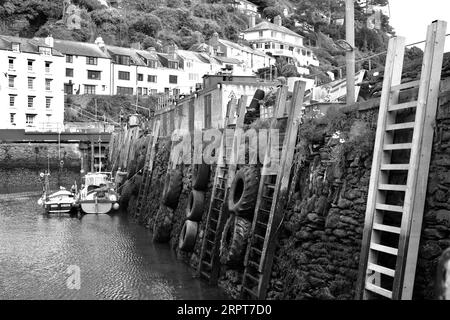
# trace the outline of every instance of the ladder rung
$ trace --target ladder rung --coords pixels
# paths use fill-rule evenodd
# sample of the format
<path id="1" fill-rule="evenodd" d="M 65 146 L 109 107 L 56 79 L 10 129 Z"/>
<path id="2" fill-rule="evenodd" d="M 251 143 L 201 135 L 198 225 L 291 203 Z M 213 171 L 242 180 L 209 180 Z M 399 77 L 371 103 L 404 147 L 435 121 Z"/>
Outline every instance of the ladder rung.
<path id="1" fill-rule="evenodd" d="M 400 123 L 387 125 L 386 127 L 386 131 L 392 131 L 397 130 L 410 129 L 414 128 L 415 122 L 406 122 L 404 123 Z"/>
<path id="2" fill-rule="evenodd" d="M 395 257 L 398 253 L 398 249 L 382 245 L 374 243 L 371 243 L 370 246 L 371 249 L 376 251 L 383 252 L 388 254 L 395 255 Z"/>
<path id="3" fill-rule="evenodd" d="M 270 211 L 265 209 L 259 208 L 259 210 L 257 210 L 266 214 L 269 214 L 270 216 Z"/>
<path id="4" fill-rule="evenodd" d="M 402 143 L 398 144 L 387 144 L 383 146 L 383 149 L 386 150 L 405 150 L 412 149 L 412 143 Z"/>
<path id="5" fill-rule="evenodd" d="M 244 286 L 243 285 L 243 289 L 249 293 L 250 294 L 254 296 L 254 297 L 258 297 L 257 293 L 256 293 L 250 289 Z"/>
<path id="6" fill-rule="evenodd" d="M 258 283 L 259 281 L 260 280 L 247 272 L 246 275 L 246 277 L 250 278 L 252 281 L 253 279 L 253 281 Z"/>
<path id="7" fill-rule="evenodd" d="M 253 233 L 253 236 L 262 240 L 266 240 L 265 239 L 264 237 L 260 235 L 255 233 L 254 235 Z"/>
<path id="8" fill-rule="evenodd" d="M 392 292 L 386 289 L 380 287 L 368 282 L 366 282 L 366 289 L 377 294 L 381 295 L 390 299 L 392 299 Z"/>
<path id="9" fill-rule="evenodd" d="M 251 247 L 251 250 L 255 251 L 256 253 L 261 254 L 262 253 L 261 250 L 258 249 L 254 247 Z"/>
<path id="10" fill-rule="evenodd" d="M 267 224 L 259 221 L 255 222 L 265 228 L 267 228 Z"/>
<path id="11" fill-rule="evenodd" d="M 410 166 L 409 164 L 382 164 L 380 168 L 382 170 L 394 170 L 405 171 L 409 170 Z"/>
<path id="12" fill-rule="evenodd" d="M 378 188 L 379 190 L 394 191 L 402 191 L 402 192 L 406 191 L 407 186 L 405 185 L 386 184 L 380 184 Z"/>
<path id="13" fill-rule="evenodd" d="M 377 203 L 376 205 L 376 209 L 379 210 L 389 211 L 393 212 L 397 212 L 401 213 L 403 212 L 403 208 L 402 206 L 392 205 L 383 204 Z"/>
<path id="14" fill-rule="evenodd" d="M 410 102 L 402 103 L 393 105 L 388 107 L 388 111 L 396 111 L 405 109 L 412 108 L 416 107 L 418 103 L 417 101 L 412 101 Z"/>
<path id="15" fill-rule="evenodd" d="M 391 277 L 394 277 L 395 273 L 395 270 L 378 265 L 377 264 L 369 263 L 368 265 L 368 269 L 369 269 L 376 272 L 384 274 Z"/>
<path id="16" fill-rule="evenodd" d="M 209 279 L 210 277 L 210 276 L 207 272 L 201 271 L 201 273 L 200 271 L 201 275 Z"/>
<path id="17" fill-rule="evenodd" d="M 248 264 L 251 265 L 256 268 L 259 268 L 259 264 L 257 262 L 253 261 L 249 260 L 251 261 L 248 261 Z"/>
<path id="18" fill-rule="evenodd" d="M 211 263 L 208 262 L 204 260 L 201 262 L 204 266 L 205 265 L 210 268 L 211 268 Z"/>
<path id="19" fill-rule="evenodd" d="M 377 223 L 374 223 L 373 225 L 373 229 L 377 230 L 382 231 L 393 233 L 400 234 L 401 229 L 400 228 L 386 225 Z"/>
<path id="20" fill-rule="evenodd" d="M 407 89 L 417 87 L 420 85 L 420 80 L 414 80 L 416 81 L 412 81 L 404 83 L 394 86 L 391 87 L 391 92 L 394 91 Z"/>

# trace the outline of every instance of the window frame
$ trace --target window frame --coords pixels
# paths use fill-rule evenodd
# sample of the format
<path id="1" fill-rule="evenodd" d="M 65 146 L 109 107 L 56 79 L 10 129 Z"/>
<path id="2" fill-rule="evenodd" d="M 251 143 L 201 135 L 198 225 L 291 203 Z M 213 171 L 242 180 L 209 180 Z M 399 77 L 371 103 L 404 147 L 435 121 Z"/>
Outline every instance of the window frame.
<path id="1" fill-rule="evenodd" d="M 86 64 L 89 65 L 98 65 L 98 57 L 86 56 Z"/>
<path id="2" fill-rule="evenodd" d="M 120 80 L 129 81 L 130 79 L 130 72 L 128 71 L 123 71 L 119 70 L 118 73 L 118 79 Z M 123 75 L 126 75 L 125 79 L 124 77 L 123 79 Z"/>
<path id="3" fill-rule="evenodd" d="M 94 85 L 84 84 L 84 94 L 90 94 L 95 95 L 96 93 L 96 85 Z"/>
<path id="4" fill-rule="evenodd" d="M 87 79 L 90 80 L 101 80 L 101 71 L 95 70 L 87 70 Z M 92 77 L 89 75 L 98 75 L 98 77 Z"/>

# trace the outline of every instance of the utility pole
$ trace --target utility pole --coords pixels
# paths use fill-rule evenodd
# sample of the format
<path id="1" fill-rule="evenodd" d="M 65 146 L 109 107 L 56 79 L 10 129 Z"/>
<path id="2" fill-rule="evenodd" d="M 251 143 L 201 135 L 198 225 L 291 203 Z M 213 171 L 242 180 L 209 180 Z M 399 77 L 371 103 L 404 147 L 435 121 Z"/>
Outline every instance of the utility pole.
<path id="1" fill-rule="evenodd" d="M 355 53 L 354 49 L 355 43 L 355 38 L 354 15 L 354 0 L 345 0 L 346 12 L 345 20 L 346 26 L 346 40 L 348 44 L 352 47 L 352 50 L 346 52 L 346 58 L 347 90 L 346 99 L 347 105 L 355 104 Z"/>

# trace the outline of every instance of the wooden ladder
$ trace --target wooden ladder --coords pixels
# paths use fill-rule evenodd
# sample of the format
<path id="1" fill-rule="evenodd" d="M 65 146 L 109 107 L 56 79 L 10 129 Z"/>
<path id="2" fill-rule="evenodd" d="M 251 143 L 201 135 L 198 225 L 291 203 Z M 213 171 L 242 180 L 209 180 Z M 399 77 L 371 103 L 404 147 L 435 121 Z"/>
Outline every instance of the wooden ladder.
<path id="1" fill-rule="evenodd" d="M 401 84 L 401 78 L 405 45 L 405 39 L 401 37 L 392 38 L 389 43 L 376 135 L 369 187 L 356 293 L 358 299 L 386 298 L 391 299 L 412 299 L 416 266 L 427 185 L 428 173 L 434 133 L 433 125 L 436 113 L 443 56 L 446 27 L 446 23 L 442 21 L 435 21 L 428 28 L 427 37 L 420 80 Z M 418 97 L 417 101 L 399 103 L 399 90 L 419 87 Z M 398 122 L 397 113 L 404 112 L 407 108 L 411 113 L 415 111 L 414 122 Z M 400 130 L 413 136 L 411 141 L 399 143 L 396 135 Z M 392 156 L 395 151 L 410 159 L 405 163 L 401 163 Z M 402 176 L 406 184 L 399 184 L 392 180 Z M 397 194 L 396 201 L 391 200 Z"/>
<path id="2" fill-rule="evenodd" d="M 151 183 L 153 167 L 154 162 L 156 154 L 156 144 L 158 140 L 159 134 L 160 124 L 159 120 L 153 124 L 153 128 L 152 133 L 149 140 L 146 152 L 145 161 L 141 183 L 139 189 L 135 216 L 140 216 L 141 212 L 145 206 L 145 198 L 148 193 L 149 187 Z"/>
<path id="3" fill-rule="evenodd" d="M 219 244 L 224 225 L 229 215 L 226 202 L 230 186 L 236 170 L 236 164 L 234 160 L 238 158 L 235 150 L 238 131 L 243 128 L 246 109 L 247 100 L 246 96 L 242 96 L 238 104 L 238 115 L 234 124 L 229 121 L 234 116 L 236 107 L 234 99 L 230 105 L 227 112 L 224 123 L 224 128 L 229 129 L 235 128 L 235 133 L 231 148 L 226 148 L 226 130 L 223 131 L 220 148 L 218 161 L 215 172 L 214 183 L 203 236 L 198 267 L 197 272 L 199 276 L 208 280 L 211 285 L 217 284 L 220 269 L 219 248 Z M 228 165 L 226 157 L 228 153 L 227 150 L 231 150 L 232 154 L 232 161 Z"/>
<path id="4" fill-rule="evenodd" d="M 277 169 L 269 171 L 266 166 L 271 160 L 271 141 L 277 138 L 272 136 L 272 131 L 270 132 L 260 182 L 259 189 L 251 231 L 248 242 L 244 263 L 244 272 L 242 282 L 241 299 L 265 299 L 276 247 L 276 241 L 278 230 L 284 217 L 284 208 L 287 198 L 290 173 L 296 144 L 301 111 L 305 89 L 305 82 L 297 81 L 294 87 L 293 95 L 288 113 L 287 119 L 285 115 L 287 92 L 287 86 L 282 86 L 278 92 L 277 100 L 271 125 L 271 129 L 276 129 L 280 123 L 287 120 L 285 133 L 280 133 L 281 150 L 281 158 Z"/>

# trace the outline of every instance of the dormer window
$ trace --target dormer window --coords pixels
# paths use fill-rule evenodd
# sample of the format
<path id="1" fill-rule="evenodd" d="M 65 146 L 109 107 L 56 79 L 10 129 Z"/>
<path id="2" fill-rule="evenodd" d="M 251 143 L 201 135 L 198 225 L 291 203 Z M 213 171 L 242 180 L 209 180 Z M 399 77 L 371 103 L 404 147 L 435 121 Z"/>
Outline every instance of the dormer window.
<path id="1" fill-rule="evenodd" d="M 168 68 L 174 69 L 178 69 L 178 62 L 176 61 L 168 61 Z"/>
<path id="2" fill-rule="evenodd" d="M 47 55 L 51 55 L 52 53 L 52 49 L 47 47 L 39 47 L 39 52 L 42 54 Z"/>
<path id="3" fill-rule="evenodd" d="M 20 52 L 20 43 L 12 43 L 12 51 L 15 52 Z"/>
<path id="4" fill-rule="evenodd" d="M 147 63 L 148 67 L 153 68 L 157 68 L 157 61 L 153 60 L 148 60 Z"/>
<path id="5" fill-rule="evenodd" d="M 115 55 L 115 61 L 117 64 L 124 65 L 130 65 L 131 61 L 130 57 L 129 56 L 121 55 Z"/>

